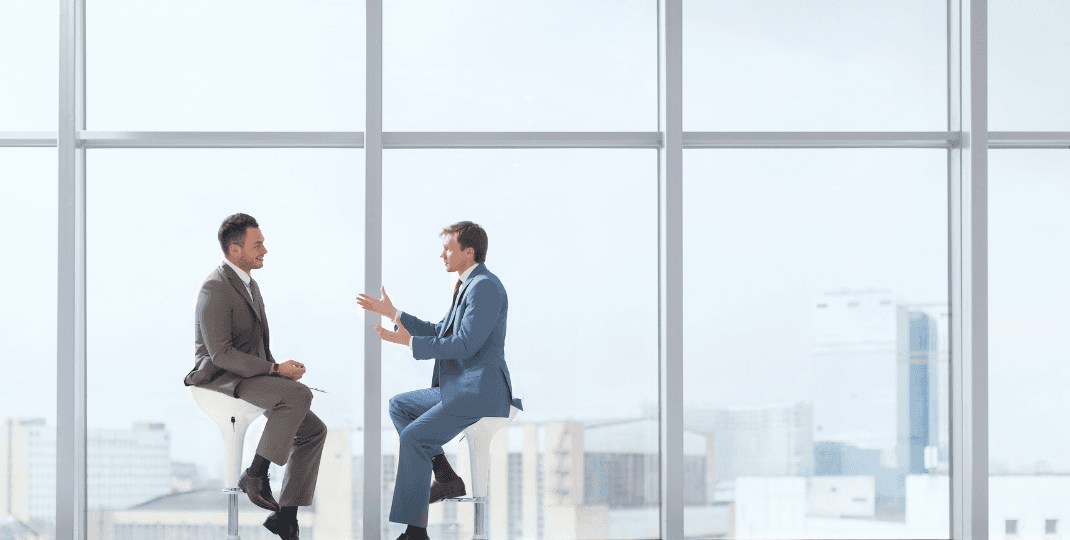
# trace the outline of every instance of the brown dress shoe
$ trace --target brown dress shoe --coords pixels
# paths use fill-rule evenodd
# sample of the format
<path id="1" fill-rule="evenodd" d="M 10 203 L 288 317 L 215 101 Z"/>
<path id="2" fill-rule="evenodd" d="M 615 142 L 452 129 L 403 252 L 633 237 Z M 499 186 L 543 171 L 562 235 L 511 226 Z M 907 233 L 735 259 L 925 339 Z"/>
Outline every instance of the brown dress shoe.
<path id="1" fill-rule="evenodd" d="M 239 488 L 246 493 L 253 504 L 262 508 L 274 511 L 278 511 L 280 508 L 273 496 L 267 474 L 261 477 L 251 476 L 247 468 L 243 473 L 239 481 Z"/>
<path id="2" fill-rule="evenodd" d="M 466 495 L 465 485 L 462 479 L 458 476 L 452 481 L 444 483 L 440 483 L 434 480 L 431 486 L 429 504 L 437 502 L 449 498 L 461 497 Z"/>

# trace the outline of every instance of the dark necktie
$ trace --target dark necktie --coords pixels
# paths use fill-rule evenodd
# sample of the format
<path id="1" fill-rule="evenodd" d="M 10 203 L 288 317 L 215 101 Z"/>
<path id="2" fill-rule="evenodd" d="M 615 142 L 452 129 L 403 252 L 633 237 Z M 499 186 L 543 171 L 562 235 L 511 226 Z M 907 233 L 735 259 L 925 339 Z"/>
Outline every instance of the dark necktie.
<path id="1" fill-rule="evenodd" d="M 455 284 L 451 306 L 451 311 L 456 303 L 457 297 L 462 282 L 459 278 Z"/>
<path id="2" fill-rule="evenodd" d="M 457 302 L 457 298 L 462 282 L 459 278 L 455 285 L 450 312 L 448 313 L 447 322 L 448 326 L 444 332 L 442 337 L 450 337 L 453 333 L 453 326 L 454 312 L 457 308 L 456 304 Z"/>
<path id="3" fill-rule="evenodd" d="M 252 293 L 252 297 L 262 323 L 265 319 L 265 311 L 263 299 L 256 281 L 251 279 L 250 282 L 250 288 Z"/>

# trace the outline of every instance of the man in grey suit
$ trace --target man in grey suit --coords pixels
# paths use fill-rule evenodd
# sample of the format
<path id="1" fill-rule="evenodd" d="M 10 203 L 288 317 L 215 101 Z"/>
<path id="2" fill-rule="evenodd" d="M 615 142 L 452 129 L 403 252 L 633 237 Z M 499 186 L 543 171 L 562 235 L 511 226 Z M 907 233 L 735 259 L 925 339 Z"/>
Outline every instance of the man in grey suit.
<path id="1" fill-rule="evenodd" d="M 239 213 L 226 217 L 218 232 L 218 239 L 225 256 L 223 263 L 210 274 L 201 286 L 195 313 L 196 365 L 184 380 L 185 385 L 211 389 L 246 401 L 266 410 L 267 422 L 251 466 L 242 474 L 239 485 L 255 505 L 274 511 L 263 525 L 285 540 L 298 540 L 297 506 L 311 506 L 327 429 L 324 424 L 310 409 L 313 395 L 309 388 L 298 381 L 306 371 L 304 365 L 294 360 L 276 364 L 270 350 L 268 324 L 262 296 L 256 282 L 251 277 L 251 270 L 263 267 L 263 257 L 267 253 L 262 233 L 254 217 Z M 279 503 L 273 498 L 267 474 L 269 462 L 282 466 L 289 462 L 283 482 Z"/>

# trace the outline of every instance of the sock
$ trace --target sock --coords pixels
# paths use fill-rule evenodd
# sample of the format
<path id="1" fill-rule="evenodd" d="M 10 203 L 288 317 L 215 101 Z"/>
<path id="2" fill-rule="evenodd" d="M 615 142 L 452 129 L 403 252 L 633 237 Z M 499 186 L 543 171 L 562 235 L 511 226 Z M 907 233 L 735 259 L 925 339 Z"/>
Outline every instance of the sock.
<path id="1" fill-rule="evenodd" d="M 427 529 L 424 527 L 417 527 L 409 524 L 405 532 L 405 535 L 414 540 L 424 539 L 428 539 L 427 533 Z"/>
<path id="2" fill-rule="evenodd" d="M 267 474 L 270 462 L 265 458 L 257 454 L 256 454 L 249 468 L 249 474 L 252 476 L 261 477 Z"/>
<path id="3" fill-rule="evenodd" d="M 454 481 L 457 477 L 456 473 L 451 467 L 443 453 L 432 457 L 432 464 L 435 480 L 441 483 L 446 483 Z"/>
<path id="4" fill-rule="evenodd" d="M 297 521 L 297 506 L 283 506 L 278 513 L 278 517 L 282 520 L 287 521 Z"/>

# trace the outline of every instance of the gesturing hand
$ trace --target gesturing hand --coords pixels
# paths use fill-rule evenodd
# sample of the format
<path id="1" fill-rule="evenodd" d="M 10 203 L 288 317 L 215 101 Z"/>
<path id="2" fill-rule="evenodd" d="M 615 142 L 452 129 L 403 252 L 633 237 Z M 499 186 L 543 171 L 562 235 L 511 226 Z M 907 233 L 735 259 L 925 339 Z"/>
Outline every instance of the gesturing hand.
<path id="1" fill-rule="evenodd" d="M 377 324 L 374 328 L 378 336 L 385 341 L 408 346 L 411 335 L 403 325 L 399 317 L 396 323 L 398 327 L 398 331 L 390 331 Z"/>
<path id="2" fill-rule="evenodd" d="M 357 297 L 358 303 L 363 309 L 389 318 L 393 318 L 395 313 L 395 309 L 390 299 L 385 290 L 385 286 L 381 288 L 382 299 L 374 298 L 362 293 Z"/>
<path id="3" fill-rule="evenodd" d="M 286 362 L 279 364 L 278 373 L 282 376 L 296 381 L 302 377 L 306 370 L 304 365 L 294 360 L 287 360 Z"/>

